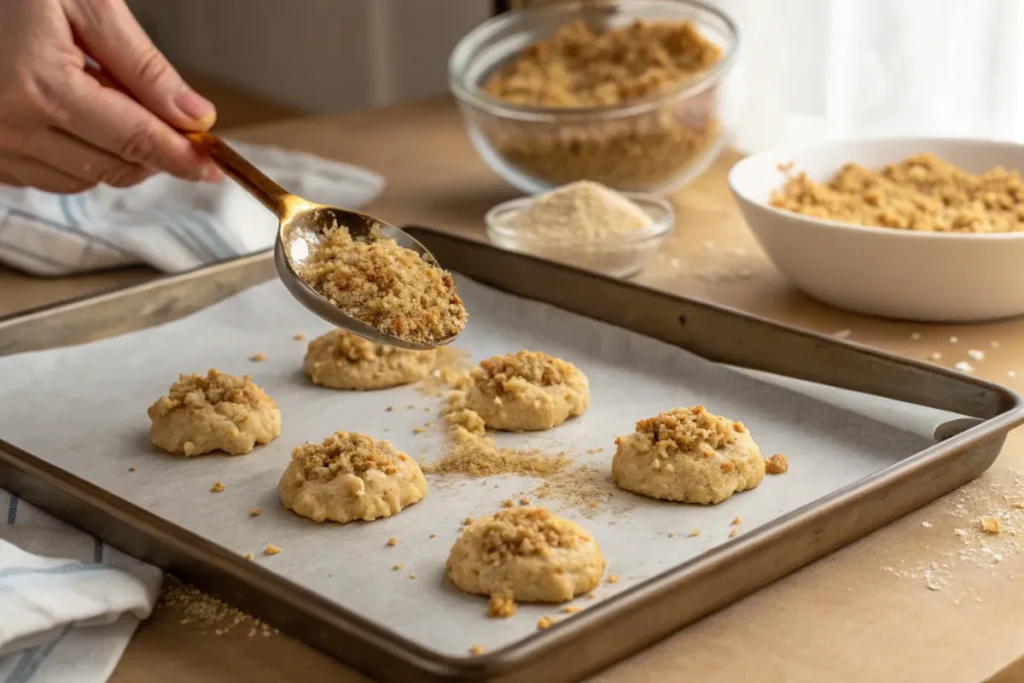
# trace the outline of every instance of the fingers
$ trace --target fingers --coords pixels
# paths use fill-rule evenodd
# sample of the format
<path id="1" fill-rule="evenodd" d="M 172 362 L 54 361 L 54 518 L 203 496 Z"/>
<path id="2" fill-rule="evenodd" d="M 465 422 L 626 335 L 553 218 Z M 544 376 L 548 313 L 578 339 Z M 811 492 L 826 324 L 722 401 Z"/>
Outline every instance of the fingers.
<path id="1" fill-rule="evenodd" d="M 123 86 L 138 102 L 175 128 L 192 131 L 209 130 L 216 120 L 216 111 L 212 104 L 189 87 L 147 36 L 123 0 L 70 0 L 67 4 L 68 17 L 79 41 L 91 56 Z"/>
<path id="2" fill-rule="evenodd" d="M 68 175 L 92 184 L 103 183 L 116 187 L 127 187 L 137 184 L 153 174 L 153 170 L 142 165 L 129 163 L 110 153 L 92 146 L 62 131 L 52 129 L 40 129 L 25 140 L 18 151 L 23 155 L 36 159 L 46 165 L 61 169 Z"/>
<path id="3" fill-rule="evenodd" d="M 83 72 L 70 74 L 59 96 L 59 126 L 73 135 L 134 165 L 149 166 L 188 180 L 217 179 L 217 170 L 213 162 L 198 152 L 186 138 L 122 92 L 104 86 Z"/>
<path id="4" fill-rule="evenodd" d="M 82 192 L 95 185 L 95 183 L 76 178 L 58 169 L 31 158 L 15 154 L 0 153 L 0 178 L 7 184 L 18 186 L 30 186 L 49 192 L 64 194 L 70 194 Z"/>

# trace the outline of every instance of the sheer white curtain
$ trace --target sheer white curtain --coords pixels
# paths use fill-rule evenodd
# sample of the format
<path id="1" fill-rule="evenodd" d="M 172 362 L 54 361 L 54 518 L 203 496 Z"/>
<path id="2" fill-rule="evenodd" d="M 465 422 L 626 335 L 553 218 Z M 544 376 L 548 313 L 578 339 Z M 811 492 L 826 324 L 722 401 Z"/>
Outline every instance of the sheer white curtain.
<path id="1" fill-rule="evenodd" d="M 774 146 L 837 137 L 900 135 L 956 136 L 1024 140 L 1024 2 L 1012 0 L 710 0 L 736 18 L 741 32 L 740 58 L 724 96 L 736 131 L 736 145 L 747 152 Z"/>

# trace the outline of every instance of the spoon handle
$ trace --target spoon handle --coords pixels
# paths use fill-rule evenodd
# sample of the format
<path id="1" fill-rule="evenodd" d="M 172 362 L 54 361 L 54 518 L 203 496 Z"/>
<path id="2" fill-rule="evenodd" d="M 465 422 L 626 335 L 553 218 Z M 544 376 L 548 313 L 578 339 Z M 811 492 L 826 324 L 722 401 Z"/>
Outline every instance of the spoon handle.
<path id="1" fill-rule="evenodd" d="M 185 134 L 189 140 L 206 151 L 209 155 L 224 171 L 228 175 L 275 214 L 282 221 L 286 219 L 290 213 L 289 206 L 294 200 L 293 196 L 264 174 L 216 135 L 206 132 L 190 132 Z"/>

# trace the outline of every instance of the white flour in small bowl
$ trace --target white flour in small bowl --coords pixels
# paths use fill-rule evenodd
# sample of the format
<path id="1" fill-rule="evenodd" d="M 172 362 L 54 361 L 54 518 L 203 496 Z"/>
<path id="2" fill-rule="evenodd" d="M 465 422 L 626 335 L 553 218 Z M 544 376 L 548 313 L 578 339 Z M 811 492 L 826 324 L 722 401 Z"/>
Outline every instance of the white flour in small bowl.
<path id="1" fill-rule="evenodd" d="M 516 232 L 521 238 L 541 240 L 545 239 L 558 240 L 570 239 L 583 241 L 598 240 L 630 233 L 649 227 L 652 223 L 651 217 L 631 200 L 611 189 L 593 181 L 578 181 L 538 196 L 526 207 L 507 216 L 501 223 L 507 229 Z"/>

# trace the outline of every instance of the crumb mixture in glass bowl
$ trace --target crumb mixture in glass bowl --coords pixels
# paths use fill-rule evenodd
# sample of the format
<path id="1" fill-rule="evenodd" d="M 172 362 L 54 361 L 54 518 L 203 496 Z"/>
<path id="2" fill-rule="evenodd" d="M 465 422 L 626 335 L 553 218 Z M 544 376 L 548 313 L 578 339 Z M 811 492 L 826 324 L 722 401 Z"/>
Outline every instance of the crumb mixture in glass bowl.
<path id="1" fill-rule="evenodd" d="M 731 64 L 737 37 L 732 22 L 717 10 L 684 0 L 624 0 L 594 4 L 571 2 L 501 15 L 477 27 L 460 42 L 450 59 L 450 83 L 473 142 L 485 160 L 516 187 L 531 194 L 585 178 L 622 191 L 663 193 L 684 185 L 710 165 L 724 144 L 724 128 L 717 100 L 718 85 Z"/>

